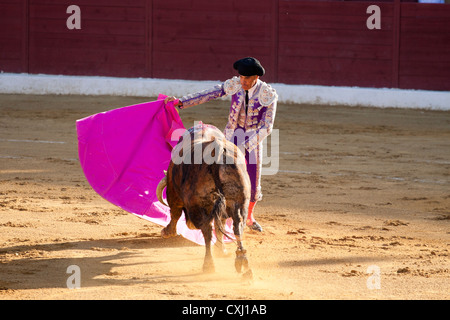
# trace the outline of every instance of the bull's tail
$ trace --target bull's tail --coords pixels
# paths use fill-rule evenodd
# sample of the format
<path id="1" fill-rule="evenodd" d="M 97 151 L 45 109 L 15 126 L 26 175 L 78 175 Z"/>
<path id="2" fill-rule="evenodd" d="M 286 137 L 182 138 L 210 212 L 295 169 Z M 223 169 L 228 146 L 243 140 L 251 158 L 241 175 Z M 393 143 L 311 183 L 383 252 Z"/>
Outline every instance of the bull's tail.
<path id="1" fill-rule="evenodd" d="M 217 198 L 214 204 L 212 211 L 212 215 L 214 219 L 218 219 L 220 220 L 225 212 L 226 212 L 226 201 L 224 195 L 220 192 L 216 192 Z"/>
<path id="2" fill-rule="evenodd" d="M 232 241 L 235 240 L 229 236 L 228 236 L 222 223 L 222 219 L 226 214 L 226 200 L 223 194 L 223 185 L 219 173 L 220 169 L 220 165 L 216 164 L 210 167 L 211 171 L 217 190 L 217 198 L 214 205 L 212 212 L 213 217 L 216 222 L 215 224 L 221 233 L 226 237 Z M 218 235 L 216 229 L 216 237 Z"/>

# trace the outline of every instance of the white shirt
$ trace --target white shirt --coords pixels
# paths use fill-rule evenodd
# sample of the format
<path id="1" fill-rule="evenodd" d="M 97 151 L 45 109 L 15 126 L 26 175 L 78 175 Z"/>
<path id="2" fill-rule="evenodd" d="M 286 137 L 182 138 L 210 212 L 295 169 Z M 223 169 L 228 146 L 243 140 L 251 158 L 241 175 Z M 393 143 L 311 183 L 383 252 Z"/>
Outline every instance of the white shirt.
<path id="1" fill-rule="evenodd" d="M 261 81 L 260 79 L 257 79 L 257 81 L 253 87 L 248 90 L 248 95 L 250 100 L 251 98 L 252 97 L 254 92 Z"/>

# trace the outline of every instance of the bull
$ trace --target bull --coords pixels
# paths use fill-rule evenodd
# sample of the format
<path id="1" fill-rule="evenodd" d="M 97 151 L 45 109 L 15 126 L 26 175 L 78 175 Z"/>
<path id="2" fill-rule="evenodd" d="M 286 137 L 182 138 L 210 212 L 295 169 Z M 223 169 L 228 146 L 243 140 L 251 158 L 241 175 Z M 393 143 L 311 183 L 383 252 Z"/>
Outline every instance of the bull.
<path id="1" fill-rule="evenodd" d="M 176 225 L 183 212 L 185 213 L 186 223 L 190 229 L 200 229 L 204 237 L 206 250 L 203 266 L 203 272 L 214 272 L 215 270 L 211 252 L 212 228 L 213 223 L 220 252 L 225 254 L 224 237 L 229 237 L 225 232 L 223 227 L 227 218 L 231 218 L 233 222 L 233 230 L 237 246 L 235 264 L 237 272 L 248 269 L 248 261 L 242 241 L 244 226 L 247 217 L 250 198 L 250 181 L 246 168 L 244 155 L 233 143 L 226 140 L 224 134 L 214 126 L 203 124 L 198 124 L 185 132 L 173 150 L 171 161 L 163 179 L 159 182 L 156 192 L 159 201 L 170 208 L 171 219 L 169 223 L 161 232 L 163 238 L 171 237 L 176 235 Z M 167 205 L 163 200 L 163 189 L 166 188 Z"/>

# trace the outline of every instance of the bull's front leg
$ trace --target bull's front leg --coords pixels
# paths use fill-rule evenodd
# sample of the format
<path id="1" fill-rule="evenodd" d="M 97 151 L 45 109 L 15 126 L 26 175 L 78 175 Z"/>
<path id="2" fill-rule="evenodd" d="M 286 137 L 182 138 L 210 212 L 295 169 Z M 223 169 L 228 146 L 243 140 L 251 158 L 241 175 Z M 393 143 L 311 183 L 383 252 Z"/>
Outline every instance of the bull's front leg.
<path id="1" fill-rule="evenodd" d="M 206 273 L 211 273 L 215 272 L 215 269 L 213 260 L 211 252 L 212 229 L 212 227 L 210 223 L 206 223 L 202 228 L 201 230 L 205 241 L 205 257 L 203 267 L 203 271 Z"/>
<path id="2" fill-rule="evenodd" d="M 182 214 L 182 207 L 174 206 L 170 209 L 171 215 L 171 219 L 169 223 L 166 227 L 161 230 L 161 236 L 164 238 L 168 238 L 173 237 L 177 235 L 176 229 L 177 223 Z"/>

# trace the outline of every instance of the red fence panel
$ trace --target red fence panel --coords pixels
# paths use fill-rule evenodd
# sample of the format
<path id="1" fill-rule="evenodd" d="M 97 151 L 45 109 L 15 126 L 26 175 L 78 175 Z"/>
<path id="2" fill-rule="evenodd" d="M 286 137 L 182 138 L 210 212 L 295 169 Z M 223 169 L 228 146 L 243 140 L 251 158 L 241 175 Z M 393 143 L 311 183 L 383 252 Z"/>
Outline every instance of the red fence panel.
<path id="1" fill-rule="evenodd" d="M 227 1 L 206 0 L 0 0 L 0 71 L 76 75 L 88 75 L 203 80 L 223 80 L 235 74 L 231 64 L 243 56 L 256 56 L 266 68 L 265 81 L 293 84 L 375 87 L 393 87 L 438 90 L 450 90 L 450 4 L 415 4 L 413 0 L 352 1 L 272 0 Z M 68 30 L 65 22 L 71 14 L 65 11 L 73 3 L 81 8 L 81 29 Z M 370 15 L 366 10 L 371 4 L 380 7 L 381 29 L 368 29 L 366 23 Z"/>
<path id="2" fill-rule="evenodd" d="M 235 74 L 232 65 L 240 57 L 256 56 L 267 69 L 267 80 L 272 82 L 275 68 L 271 54 L 274 41 L 272 31 L 274 16 L 271 12 L 273 0 L 262 0 L 242 1 L 238 0 L 220 1 L 202 0 L 190 1 L 168 0 L 153 0 L 153 76 L 157 78 L 172 78 L 202 80 L 223 80 Z"/>
<path id="3" fill-rule="evenodd" d="M 0 71 L 9 72 L 28 72 L 28 29 L 27 14 L 28 10 L 27 5 L 27 0 L 0 0 Z"/>
<path id="4" fill-rule="evenodd" d="M 387 87 L 391 86 L 392 68 L 392 52 L 393 38 L 392 34 L 393 18 L 393 3 L 377 3 L 381 10 L 382 16 L 380 30 L 369 30 L 365 24 L 369 16 L 366 12 L 368 3 L 296 1 L 281 0 L 279 14 L 279 80 L 283 83 L 345 86 L 382 87 Z"/>
<path id="5" fill-rule="evenodd" d="M 112 1 L 98 0 L 94 1 L 82 0 L 73 1 L 69 0 L 29 0 L 29 23 L 30 27 L 29 50 L 30 57 L 29 64 L 29 73 L 38 73 L 84 75 L 125 76 L 148 76 L 149 65 L 146 60 L 147 33 L 146 28 L 146 1 Z M 81 29 L 68 29 L 65 23 L 72 13 L 66 13 L 67 8 L 75 2 L 81 9 Z"/>
<path id="6" fill-rule="evenodd" d="M 399 88 L 423 89 L 438 90 L 450 90 L 450 5 L 438 4 L 424 4 L 407 3 L 402 4 L 401 17 L 399 71 Z"/>

